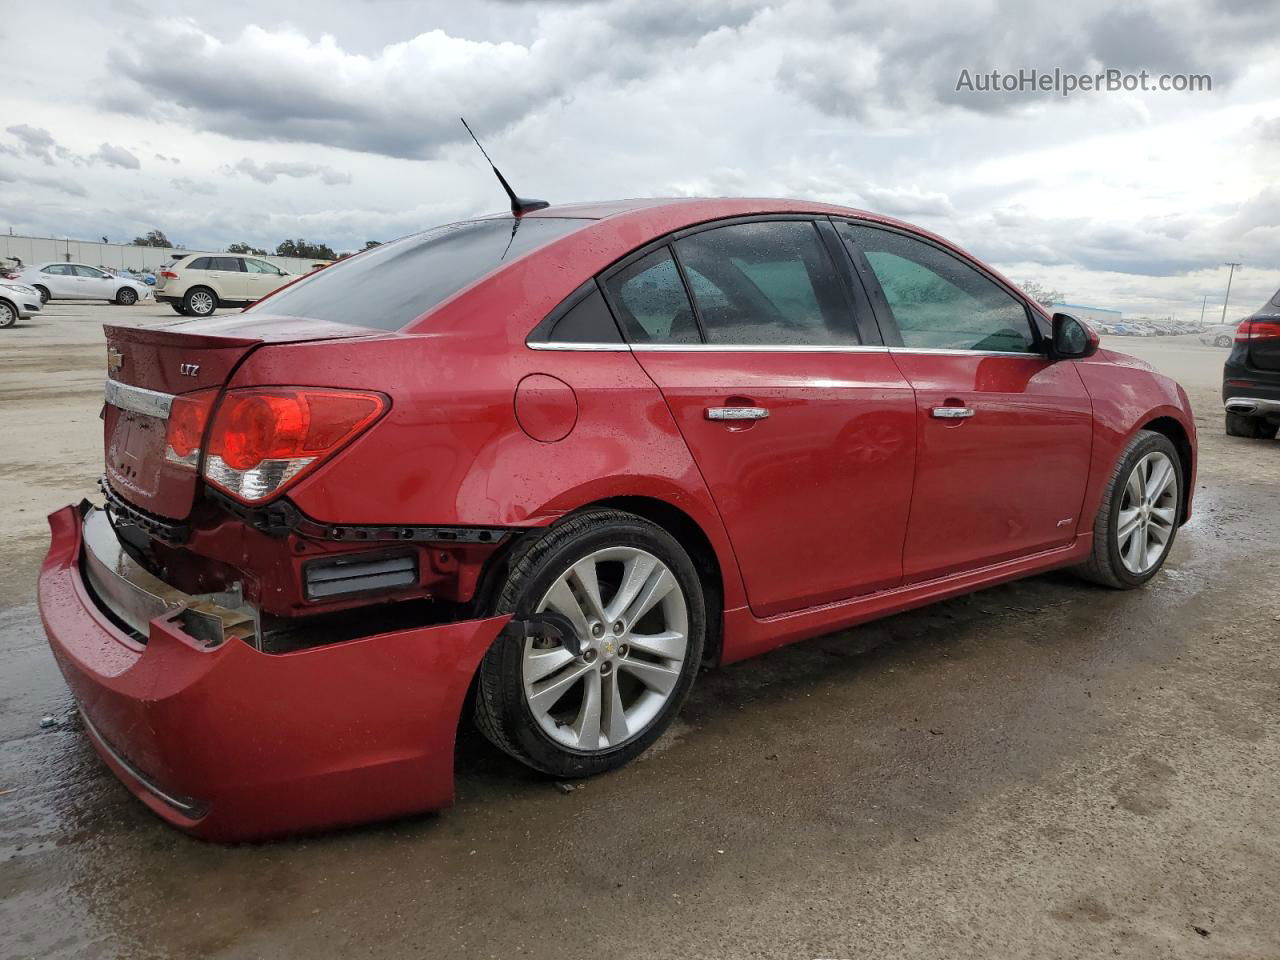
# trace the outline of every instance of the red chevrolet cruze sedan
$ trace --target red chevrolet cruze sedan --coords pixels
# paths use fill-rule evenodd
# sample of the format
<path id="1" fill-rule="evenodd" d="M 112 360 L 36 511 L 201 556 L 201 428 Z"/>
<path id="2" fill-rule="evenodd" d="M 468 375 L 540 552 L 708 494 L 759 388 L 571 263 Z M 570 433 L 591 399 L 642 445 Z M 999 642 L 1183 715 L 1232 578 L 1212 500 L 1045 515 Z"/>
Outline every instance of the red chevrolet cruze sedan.
<path id="1" fill-rule="evenodd" d="M 452 800 L 455 731 L 470 713 L 487 738 L 518 760 L 555 777 L 580 777 L 623 765 L 651 745 L 679 710 L 700 668 L 1028 574 L 1068 565 L 1109 587 L 1136 588 L 1157 573 L 1189 511 L 1197 448 L 1189 401 L 1177 384 L 1137 360 L 1105 350 L 1077 319 L 1047 313 L 1001 276 L 940 238 L 898 221 L 835 206 L 790 201 L 728 199 L 605 202 L 455 223 L 384 245 L 289 285 L 240 315 L 147 328 L 108 326 L 103 502 L 58 510 L 38 590 L 46 631 L 96 750 L 130 790 L 168 822 L 208 839 L 256 838 L 444 807 Z"/>

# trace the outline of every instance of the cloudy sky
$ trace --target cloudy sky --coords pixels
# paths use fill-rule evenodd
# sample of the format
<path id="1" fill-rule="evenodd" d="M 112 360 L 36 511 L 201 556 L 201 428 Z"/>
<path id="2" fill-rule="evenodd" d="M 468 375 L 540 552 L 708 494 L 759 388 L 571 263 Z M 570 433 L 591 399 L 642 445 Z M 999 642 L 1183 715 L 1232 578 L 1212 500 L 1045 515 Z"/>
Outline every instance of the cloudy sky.
<path id="1" fill-rule="evenodd" d="M 219 249 L 236 240 L 267 247 L 297 235 L 347 250 L 502 206 L 502 196 L 456 118 L 465 114 L 520 193 L 560 201 L 655 195 L 766 195 L 823 199 L 899 216 L 953 238 L 1020 281 L 1033 280 L 1067 292 L 1068 299 L 1142 313 L 1198 318 L 1203 295 L 1220 310 L 1228 260 L 1240 261 L 1231 302 L 1253 309 L 1280 286 L 1280 21 L 1275 0 L 1013 2 L 1009 0 L 776 0 L 600 0 L 596 2 L 329 0 L 153 4 L 68 2 L 8 5 L 0 22 L 0 229 L 56 237 L 128 239 L 153 227 L 191 248 Z M 1091 74 L 1108 69 L 1212 76 L 1212 92 L 985 92 L 956 88 L 962 74 L 1055 70 Z"/>

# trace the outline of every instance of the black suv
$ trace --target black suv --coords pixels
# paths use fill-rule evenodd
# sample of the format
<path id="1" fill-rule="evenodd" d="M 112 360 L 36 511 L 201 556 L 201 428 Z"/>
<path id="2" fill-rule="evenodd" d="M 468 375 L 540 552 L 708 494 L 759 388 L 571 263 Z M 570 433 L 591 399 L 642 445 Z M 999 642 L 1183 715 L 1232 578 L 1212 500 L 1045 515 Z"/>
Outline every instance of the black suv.
<path id="1" fill-rule="evenodd" d="M 1224 366 L 1223 398 L 1226 411 L 1226 432 L 1232 436 L 1266 439 L 1275 438 L 1280 427 L 1280 290 L 1263 307 L 1241 322 L 1236 332 L 1233 348 Z"/>

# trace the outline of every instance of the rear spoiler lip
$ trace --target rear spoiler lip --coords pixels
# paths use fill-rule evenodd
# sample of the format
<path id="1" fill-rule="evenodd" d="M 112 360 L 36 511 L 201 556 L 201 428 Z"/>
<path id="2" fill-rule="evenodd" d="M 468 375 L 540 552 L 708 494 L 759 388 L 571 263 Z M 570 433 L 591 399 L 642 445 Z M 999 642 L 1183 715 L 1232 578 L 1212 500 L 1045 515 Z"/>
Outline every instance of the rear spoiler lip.
<path id="1" fill-rule="evenodd" d="M 288 316 L 255 313 L 251 315 L 236 314 L 193 321 L 179 321 L 163 326 L 147 327 L 128 325 L 103 324 L 107 340 L 156 345 L 177 345 L 193 348 L 251 347 L 263 344 L 383 336 L 389 332 L 381 329 Z"/>

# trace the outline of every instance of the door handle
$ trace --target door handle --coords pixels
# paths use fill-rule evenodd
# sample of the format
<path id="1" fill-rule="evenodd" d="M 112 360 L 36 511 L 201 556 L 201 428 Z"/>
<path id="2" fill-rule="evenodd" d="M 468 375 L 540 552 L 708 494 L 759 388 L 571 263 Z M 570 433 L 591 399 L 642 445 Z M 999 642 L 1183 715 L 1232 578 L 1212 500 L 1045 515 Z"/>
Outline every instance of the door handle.
<path id="1" fill-rule="evenodd" d="M 931 409 L 931 414 L 934 418 L 945 419 L 965 419 L 973 417 L 976 414 L 974 408 L 961 406 L 939 406 Z"/>
<path id="2" fill-rule="evenodd" d="M 727 407 L 709 407 L 705 409 L 706 419 L 714 421 L 752 421 L 765 419 L 769 417 L 769 411 L 766 407 L 753 406 Z"/>

